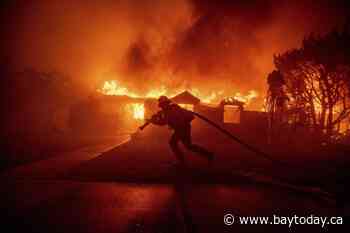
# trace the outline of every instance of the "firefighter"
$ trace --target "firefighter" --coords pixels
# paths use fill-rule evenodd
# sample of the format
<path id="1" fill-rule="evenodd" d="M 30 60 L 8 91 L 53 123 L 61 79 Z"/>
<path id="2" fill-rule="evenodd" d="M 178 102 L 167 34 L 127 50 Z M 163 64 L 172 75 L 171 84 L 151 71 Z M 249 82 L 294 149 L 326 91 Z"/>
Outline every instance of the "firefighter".
<path id="1" fill-rule="evenodd" d="M 189 150 L 196 153 L 201 156 L 205 158 L 210 162 L 214 159 L 214 154 L 206 149 L 198 145 L 192 143 L 191 132 L 191 122 L 194 118 L 193 113 L 187 110 L 182 108 L 178 105 L 170 101 L 170 99 L 165 96 L 161 96 L 158 100 L 158 105 L 162 110 L 151 118 L 150 122 L 157 125 L 168 125 L 174 132 L 171 137 L 169 143 L 171 149 L 181 164 L 184 165 L 185 162 L 183 153 L 180 149 L 178 143 L 182 142 L 185 147 Z"/>

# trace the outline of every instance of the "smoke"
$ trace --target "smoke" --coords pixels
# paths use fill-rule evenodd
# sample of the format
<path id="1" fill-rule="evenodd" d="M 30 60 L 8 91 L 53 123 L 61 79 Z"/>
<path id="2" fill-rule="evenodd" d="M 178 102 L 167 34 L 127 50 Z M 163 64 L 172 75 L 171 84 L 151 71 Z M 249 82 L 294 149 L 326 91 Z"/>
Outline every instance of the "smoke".
<path id="1" fill-rule="evenodd" d="M 139 1 L 133 0 L 107 1 L 54 1 L 29 1 L 10 3 L 2 10 L 2 19 L 6 23 L 2 33 L 5 40 L 5 56 L 10 56 L 19 68 L 32 67 L 45 71 L 57 70 L 62 71 L 79 80 L 82 86 L 95 89 L 105 80 L 116 79 L 129 88 L 143 93 L 162 85 L 171 88 L 195 88 L 207 93 L 222 90 L 228 95 L 238 92 L 245 93 L 254 88 L 263 98 L 266 85 L 266 76 L 273 68 L 272 55 L 299 46 L 304 36 L 313 33 L 323 33 L 335 27 L 339 27 L 346 21 L 346 7 L 342 1 L 298 1 L 279 1 L 181 0 L 172 1 L 152 0 Z"/>
<path id="2" fill-rule="evenodd" d="M 226 80 L 221 85 L 231 87 L 235 91 L 253 89 L 263 90 L 267 73 L 273 69 L 272 60 L 272 55 L 300 45 L 304 36 L 312 32 L 319 33 L 327 31 L 342 20 L 336 17 L 337 9 L 328 8 L 326 3 L 318 2 L 317 6 L 313 2 L 270 1 L 222 1 L 194 1 L 196 6 L 196 12 L 199 17 L 186 36 L 184 40 L 180 42 L 179 48 L 176 52 L 177 64 L 188 69 L 195 67 L 194 76 L 201 81 L 209 82 L 211 86 L 220 85 L 215 83 L 221 80 Z M 181 59 L 182 54 L 186 54 L 188 59 Z M 187 60 L 193 64 L 189 68 Z"/>

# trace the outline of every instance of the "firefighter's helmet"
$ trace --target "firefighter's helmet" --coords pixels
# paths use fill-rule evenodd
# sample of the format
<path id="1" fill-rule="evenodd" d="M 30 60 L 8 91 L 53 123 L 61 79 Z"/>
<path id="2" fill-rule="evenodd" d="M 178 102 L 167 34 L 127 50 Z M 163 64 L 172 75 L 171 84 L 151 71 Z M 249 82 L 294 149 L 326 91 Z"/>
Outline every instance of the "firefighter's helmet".
<path id="1" fill-rule="evenodd" d="M 158 99 L 158 106 L 160 107 L 164 107 L 170 104 L 171 102 L 171 100 L 166 96 L 160 96 Z"/>

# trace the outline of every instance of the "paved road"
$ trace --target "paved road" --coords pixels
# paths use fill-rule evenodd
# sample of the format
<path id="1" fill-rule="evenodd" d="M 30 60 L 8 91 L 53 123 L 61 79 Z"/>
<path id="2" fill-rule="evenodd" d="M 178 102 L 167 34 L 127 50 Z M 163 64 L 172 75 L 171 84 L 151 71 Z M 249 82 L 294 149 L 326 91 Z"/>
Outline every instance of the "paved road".
<path id="1" fill-rule="evenodd" d="M 335 203 L 316 190 L 280 183 L 265 177 L 245 173 L 233 175 L 236 179 L 231 182 L 198 182 L 198 177 L 193 178 L 193 173 L 164 165 L 173 158 L 160 147 L 147 146 L 141 140 L 116 146 L 122 142 L 85 148 L 49 159 L 18 167 L 1 174 L 0 208 L 2 212 L 2 226 L 10 226 L 13 231 L 30 232 L 150 232 L 154 233 L 169 232 L 286 232 L 289 226 L 255 225 L 240 225 L 224 226 L 223 216 L 226 212 L 241 216 L 253 215 L 270 216 L 274 214 L 284 216 L 294 214 L 305 216 L 312 214 L 325 216 L 336 215 Z M 295 227 L 297 229 L 309 232 L 320 232 L 321 226 Z M 204 167 L 203 161 L 195 161 L 191 164 L 194 168 Z M 141 152 L 154 156 L 151 158 L 135 156 Z M 134 180 L 120 178 L 135 176 Z M 148 173 L 150 179 L 144 179 Z M 203 176 L 208 173 L 203 169 Z M 131 152 L 132 148 L 139 148 Z"/>
<path id="2" fill-rule="evenodd" d="M 95 158 L 99 156 L 104 152 L 116 147 L 130 140 L 131 139 L 127 136 L 123 137 L 116 137 L 114 142 L 110 140 L 107 142 L 92 146 L 88 146 L 72 151 L 61 154 L 56 155 L 51 158 L 37 161 L 30 164 L 21 165 L 3 172 L 1 175 L 2 178 L 17 179 L 59 179 L 63 177 L 66 173 L 73 169 L 80 164 Z"/>

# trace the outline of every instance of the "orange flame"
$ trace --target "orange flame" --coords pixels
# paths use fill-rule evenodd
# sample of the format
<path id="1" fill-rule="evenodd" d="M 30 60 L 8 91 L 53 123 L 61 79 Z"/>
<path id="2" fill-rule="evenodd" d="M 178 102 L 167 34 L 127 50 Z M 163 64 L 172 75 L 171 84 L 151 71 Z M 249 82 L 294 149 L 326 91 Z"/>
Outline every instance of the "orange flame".
<path id="1" fill-rule="evenodd" d="M 258 97 L 258 95 L 256 91 L 252 90 L 250 91 L 249 91 L 247 95 L 243 95 L 240 93 L 239 92 L 235 94 L 233 98 L 236 100 L 240 101 L 246 104 L 248 104 L 254 99 Z"/>
<path id="2" fill-rule="evenodd" d="M 137 94 L 130 92 L 127 88 L 119 86 L 116 81 L 112 80 L 113 81 L 105 81 L 103 86 L 101 90 L 98 90 L 102 93 L 106 95 L 125 95 L 136 98 L 139 97 Z"/>
<path id="3" fill-rule="evenodd" d="M 127 105 L 126 104 L 127 111 L 131 111 L 133 115 L 133 118 L 137 120 L 143 120 L 144 118 L 145 111 L 144 106 L 144 104 L 138 103 L 132 103 Z"/>
<path id="4" fill-rule="evenodd" d="M 151 90 L 144 95 L 140 95 L 134 92 L 130 91 L 125 87 L 120 86 L 116 81 L 113 80 L 109 81 L 105 81 L 102 88 L 97 90 L 101 93 L 107 95 L 124 95 L 129 96 L 135 98 L 157 98 L 162 95 L 174 96 L 186 90 L 185 88 L 178 89 L 169 91 L 165 86 L 161 86 L 160 88 L 156 88 Z M 195 96 L 199 98 L 203 103 L 209 103 L 213 104 L 218 103 L 223 99 L 228 98 L 232 98 L 239 101 L 243 102 L 247 105 L 254 99 L 258 97 L 258 93 L 254 90 L 250 90 L 247 95 L 243 95 L 238 92 L 232 95 L 224 95 L 224 91 L 220 90 L 221 91 L 211 91 L 209 95 L 204 95 L 202 92 L 195 88 L 186 89 L 190 92 Z"/>

